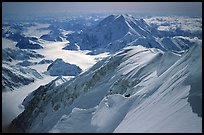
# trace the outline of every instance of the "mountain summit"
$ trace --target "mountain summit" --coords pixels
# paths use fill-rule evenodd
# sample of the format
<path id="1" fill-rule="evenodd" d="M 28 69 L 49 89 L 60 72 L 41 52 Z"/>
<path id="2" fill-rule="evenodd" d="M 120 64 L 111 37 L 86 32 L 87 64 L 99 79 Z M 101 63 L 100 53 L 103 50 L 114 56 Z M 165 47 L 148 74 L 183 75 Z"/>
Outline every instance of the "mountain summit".
<path id="1" fill-rule="evenodd" d="M 134 18 L 130 15 L 124 14 L 120 14 L 122 15 L 111 15 L 107 17 L 100 22 L 95 26 L 85 30 L 82 33 L 78 34 L 75 33 L 68 36 L 67 40 L 69 40 L 71 44 L 73 42 L 77 42 L 82 50 L 104 50 L 115 51 L 120 49 L 126 45 L 124 44 L 126 44 L 134 40 L 139 37 L 143 36 L 148 37 L 150 36 L 150 27 L 144 20 L 140 19 L 136 19 Z M 112 43 L 114 44 L 117 43 L 120 45 L 115 45 L 111 48 L 109 47 Z M 123 43 L 120 42 L 122 41 Z"/>
<path id="2" fill-rule="evenodd" d="M 180 37 L 164 37 L 160 38 L 158 35 L 158 31 L 154 28 L 147 24 L 144 19 L 138 18 L 137 19 L 130 15 L 125 14 L 121 14 L 119 15 L 111 15 L 105 18 L 96 25 L 87 29 L 80 33 L 73 33 L 68 35 L 67 40 L 71 43 L 69 44 L 73 44 L 77 43 L 79 46 L 81 50 L 90 50 L 94 52 L 93 54 L 95 54 L 103 52 L 114 52 L 118 51 L 127 46 L 134 46 L 141 45 L 150 48 L 157 48 L 163 51 L 172 51 L 177 52 L 188 49 L 192 44 L 191 40 L 186 44 L 181 39 L 180 41 Z M 171 44 L 167 45 L 162 41 L 167 38 Z M 69 48 L 68 46 L 64 48 Z"/>

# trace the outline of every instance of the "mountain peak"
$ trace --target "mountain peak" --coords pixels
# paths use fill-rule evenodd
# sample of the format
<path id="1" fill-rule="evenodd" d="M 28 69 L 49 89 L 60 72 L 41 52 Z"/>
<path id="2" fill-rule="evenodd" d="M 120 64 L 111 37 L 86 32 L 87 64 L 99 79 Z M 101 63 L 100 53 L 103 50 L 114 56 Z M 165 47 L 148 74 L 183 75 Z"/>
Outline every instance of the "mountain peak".
<path id="1" fill-rule="evenodd" d="M 118 18 L 122 18 L 126 20 L 132 19 L 134 17 L 132 15 L 126 14 L 121 14 L 116 17 Z"/>

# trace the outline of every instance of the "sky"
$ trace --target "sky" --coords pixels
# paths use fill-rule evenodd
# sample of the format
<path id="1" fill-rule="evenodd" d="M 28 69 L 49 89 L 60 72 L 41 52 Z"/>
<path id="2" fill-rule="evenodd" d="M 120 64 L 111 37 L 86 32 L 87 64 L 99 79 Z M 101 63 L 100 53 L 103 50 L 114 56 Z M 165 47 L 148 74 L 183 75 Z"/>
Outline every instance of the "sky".
<path id="1" fill-rule="evenodd" d="M 5 14 L 14 14 L 18 15 L 29 14 L 44 14 L 65 13 L 88 13 L 109 12 L 118 12 L 127 13 L 131 12 L 136 13 L 140 13 L 156 15 L 162 14 L 165 15 L 178 15 L 193 16 L 197 16 L 201 17 L 202 15 L 202 2 L 3 2 L 2 5 L 2 13 Z"/>

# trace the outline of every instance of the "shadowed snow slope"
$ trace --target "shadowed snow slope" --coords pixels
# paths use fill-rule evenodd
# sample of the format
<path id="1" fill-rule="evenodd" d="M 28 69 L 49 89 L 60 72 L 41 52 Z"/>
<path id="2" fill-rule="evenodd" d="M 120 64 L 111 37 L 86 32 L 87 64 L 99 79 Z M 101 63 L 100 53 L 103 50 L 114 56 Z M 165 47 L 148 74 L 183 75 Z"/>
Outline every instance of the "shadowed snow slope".
<path id="1" fill-rule="evenodd" d="M 9 63 L 5 63 L 4 61 L 4 64 L 2 66 L 2 89 L 3 91 L 10 90 L 14 90 L 14 88 L 17 88 L 24 85 L 27 85 L 33 82 L 37 79 L 42 79 L 43 77 L 34 69 L 32 69 L 28 67 L 24 67 L 17 65 L 12 65 Z"/>
<path id="2" fill-rule="evenodd" d="M 201 78 L 201 53 L 202 45 L 195 45 L 180 56 L 173 53 L 166 54 L 156 49 L 148 49 L 141 46 L 127 47 L 115 54 L 102 60 L 97 63 L 87 71 L 68 81 L 32 98 L 27 107 L 12 123 L 10 127 L 23 132 L 202 132 L 202 114 L 199 109 L 201 104 L 201 81 L 197 80 Z M 195 97 L 199 97 L 200 99 L 196 101 Z M 170 60 L 170 64 L 164 61 Z"/>

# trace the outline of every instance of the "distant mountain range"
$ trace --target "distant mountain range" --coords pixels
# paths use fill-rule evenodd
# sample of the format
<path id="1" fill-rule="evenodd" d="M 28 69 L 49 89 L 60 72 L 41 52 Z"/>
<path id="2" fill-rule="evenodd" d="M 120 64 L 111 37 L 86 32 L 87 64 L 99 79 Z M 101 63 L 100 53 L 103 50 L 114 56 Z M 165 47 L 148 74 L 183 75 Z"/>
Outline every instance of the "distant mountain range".
<path id="1" fill-rule="evenodd" d="M 101 52 L 115 52 L 121 49 L 126 46 L 133 45 L 135 46 L 140 45 L 150 48 L 156 48 L 160 49 L 164 51 L 169 51 L 180 52 L 180 51 L 188 49 L 194 42 L 191 41 L 180 36 L 179 38 L 178 36 L 172 37 L 165 37 L 159 38 L 161 37 L 161 33 L 154 28 L 149 25 L 142 19 L 135 19 L 133 16 L 125 14 L 120 14 L 122 15 L 111 15 L 107 17 L 98 23 L 96 26 L 90 27 L 81 32 L 76 32 L 68 35 L 67 39 L 70 43 L 70 45 L 73 44 L 77 43 L 81 50 L 91 50 L 95 52 L 95 54 L 97 54 Z"/>

